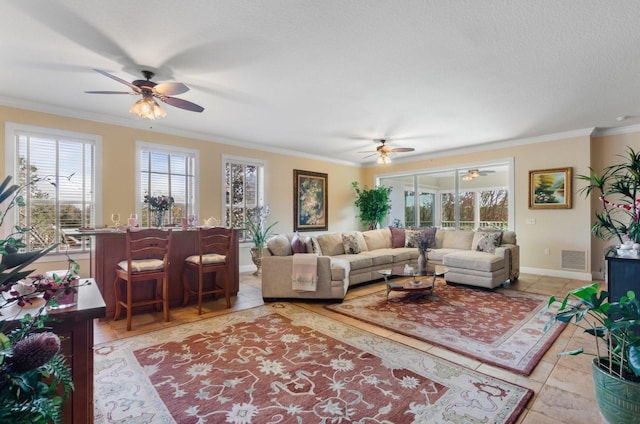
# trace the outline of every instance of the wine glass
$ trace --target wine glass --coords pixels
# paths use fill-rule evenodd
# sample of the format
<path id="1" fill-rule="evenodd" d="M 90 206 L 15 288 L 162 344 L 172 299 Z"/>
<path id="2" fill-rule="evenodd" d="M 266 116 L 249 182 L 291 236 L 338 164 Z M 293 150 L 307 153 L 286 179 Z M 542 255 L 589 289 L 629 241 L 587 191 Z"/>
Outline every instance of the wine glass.
<path id="1" fill-rule="evenodd" d="M 112 213 L 111 216 L 111 220 L 114 224 L 114 226 L 117 230 L 119 228 L 120 224 L 120 214 L 118 213 Z"/>
<path id="2" fill-rule="evenodd" d="M 136 227 L 137 225 L 138 219 L 138 215 L 135 213 L 131 213 L 133 214 L 130 214 L 128 225 L 131 227 Z"/>
<path id="3" fill-rule="evenodd" d="M 192 228 L 194 225 L 195 219 L 196 219 L 194 214 L 189 214 L 188 217 L 188 223 L 190 228 Z"/>

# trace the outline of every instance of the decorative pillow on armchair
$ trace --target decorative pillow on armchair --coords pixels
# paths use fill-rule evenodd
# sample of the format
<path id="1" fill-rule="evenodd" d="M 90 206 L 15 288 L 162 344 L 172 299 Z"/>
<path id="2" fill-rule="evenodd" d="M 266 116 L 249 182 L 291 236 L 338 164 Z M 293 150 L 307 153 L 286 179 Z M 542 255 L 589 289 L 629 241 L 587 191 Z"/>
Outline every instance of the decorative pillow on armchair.
<path id="1" fill-rule="evenodd" d="M 417 248 L 419 244 L 421 235 L 423 232 L 423 230 L 405 230 L 405 242 L 404 247 Z"/>

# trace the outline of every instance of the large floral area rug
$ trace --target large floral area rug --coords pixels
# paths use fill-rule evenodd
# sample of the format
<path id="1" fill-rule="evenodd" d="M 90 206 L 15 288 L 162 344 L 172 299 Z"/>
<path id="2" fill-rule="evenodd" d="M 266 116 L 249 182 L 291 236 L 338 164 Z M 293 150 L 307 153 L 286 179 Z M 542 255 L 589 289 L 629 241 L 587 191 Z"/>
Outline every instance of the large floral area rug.
<path id="1" fill-rule="evenodd" d="M 276 303 L 95 346 L 95 423 L 106 423 L 399 423 L 513 423 L 533 394 L 530 390 L 459 366 L 428 354 L 289 304 Z"/>
<path id="2" fill-rule="evenodd" d="M 502 289 L 488 290 L 446 284 L 443 279 L 438 279 L 433 293 L 420 295 L 415 293 L 391 292 L 387 301 L 386 290 L 335 304 L 325 306 L 329 309 L 462 354 L 486 363 L 526 375 L 530 374 L 544 354 L 562 331 L 565 325 L 557 325 L 547 332 L 543 331 L 549 317 L 541 315 L 549 301 L 547 296 Z"/>

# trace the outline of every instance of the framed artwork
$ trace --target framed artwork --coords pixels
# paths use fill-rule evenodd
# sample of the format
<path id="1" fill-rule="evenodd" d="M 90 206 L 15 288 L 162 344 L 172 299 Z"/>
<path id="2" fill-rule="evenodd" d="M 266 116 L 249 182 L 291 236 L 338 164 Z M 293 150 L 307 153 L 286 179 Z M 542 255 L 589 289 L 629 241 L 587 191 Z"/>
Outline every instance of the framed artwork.
<path id="1" fill-rule="evenodd" d="M 560 168 L 529 171 L 529 209 L 568 209 L 572 207 L 572 167 Z"/>
<path id="2" fill-rule="evenodd" d="M 298 170 L 294 170 L 294 231 L 320 231 L 328 229 L 328 197 L 327 193 L 328 185 L 328 175 L 324 173 L 320 173 Z"/>

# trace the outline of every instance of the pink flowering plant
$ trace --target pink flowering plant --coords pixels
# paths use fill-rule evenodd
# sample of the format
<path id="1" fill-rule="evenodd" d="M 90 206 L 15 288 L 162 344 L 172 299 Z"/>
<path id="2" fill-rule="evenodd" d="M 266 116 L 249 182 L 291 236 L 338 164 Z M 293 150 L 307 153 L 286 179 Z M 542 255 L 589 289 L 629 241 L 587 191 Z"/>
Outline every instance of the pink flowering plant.
<path id="1" fill-rule="evenodd" d="M 15 226 L 9 235 L 0 240 L 0 311 L 4 320 L 0 322 L 0 422 L 25 423 L 62 423 L 61 413 L 67 398 L 73 388 L 71 372 L 60 349 L 60 338 L 47 327 L 47 321 L 53 318 L 45 313 L 49 308 L 57 306 L 63 296 L 77 292 L 79 265 L 69 258 L 69 266 L 65 275 L 48 277 L 42 275 L 30 276 L 33 270 L 29 268 L 32 263 L 55 248 L 58 243 L 36 252 L 22 252 L 26 246 L 22 237 L 31 230 L 25 227 Z M 6 204 L 5 210 L 0 212 L 0 227 L 10 209 L 25 207 L 25 202 L 20 192 L 43 179 L 37 178 L 23 185 L 10 184 L 12 179 L 9 175 L 0 185 L 0 204 Z M 43 304 L 31 313 L 21 314 L 22 307 L 35 305 L 36 299 Z"/>

